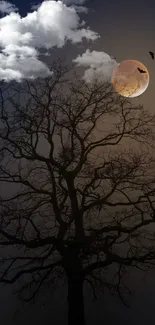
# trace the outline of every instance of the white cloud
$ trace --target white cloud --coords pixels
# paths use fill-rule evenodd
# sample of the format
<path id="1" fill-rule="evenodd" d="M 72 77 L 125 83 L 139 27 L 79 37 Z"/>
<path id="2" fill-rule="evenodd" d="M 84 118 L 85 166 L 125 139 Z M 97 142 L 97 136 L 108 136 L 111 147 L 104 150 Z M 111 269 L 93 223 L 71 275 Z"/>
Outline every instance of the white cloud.
<path id="1" fill-rule="evenodd" d="M 80 23 L 80 18 L 74 7 L 68 7 L 60 1 L 49 0 L 43 2 L 35 11 L 28 13 L 25 17 L 21 17 L 18 13 L 12 12 L 8 15 L 0 19 L 0 48 L 2 48 L 0 55 L 0 79 L 4 79 L 5 81 L 9 81 L 15 79 L 20 82 L 24 78 L 35 78 L 41 75 L 42 76 L 49 74 L 50 72 L 46 64 L 39 60 L 39 48 L 51 49 L 55 46 L 60 48 L 64 46 L 68 40 L 73 44 L 81 42 L 83 38 L 94 41 L 100 36 L 88 28 L 84 28 L 85 22 Z"/>
<path id="2" fill-rule="evenodd" d="M 38 53 L 33 47 L 25 46 L 21 46 L 10 44 L 3 49 L 1 54 L 0 55 L 0 78 L 5 80 L 8 81 L 15 79 L 20 82 L 24 78 L 28 78 L 33 79 L 40 75 L 45 76 L 50 73 L 48 67 L 41 61 L 37 59 L 37 55 Z"/>
<path id="3" fill-rule="evenodd" d="M 18 11 L 18 8 L 13 4 L 9 2 L 5 1 L 0 1 L 0 12 L 2 13 L 6 13 L 8 14 L 15 11 Z"/>
<path id="4" fill-rule="evenodd" d="M 79 54 L 76 59 L 72 60 L 79 66 L 89 67 L 85 72 L 83 78 L 87 83 L 91 82 L 94 78 L 98 78 L 98 80 L 106 81 L 110 81 L 112 74 L 113 69 L 118 65 L 117 61 L 114 59 L 108 54 L 104 52 L 98 51 L 93 51 L 91 52 L 88 48 L 85 53 L 84 53 L 80 56 Z"/>

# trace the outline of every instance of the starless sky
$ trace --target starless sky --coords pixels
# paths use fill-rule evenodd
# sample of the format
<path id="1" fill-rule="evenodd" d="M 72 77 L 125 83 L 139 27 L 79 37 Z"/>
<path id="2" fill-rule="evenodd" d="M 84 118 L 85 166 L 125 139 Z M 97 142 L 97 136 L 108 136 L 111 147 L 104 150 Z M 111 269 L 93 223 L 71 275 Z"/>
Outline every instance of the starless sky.
<path id="1" fill-rule="evenodd" d="M 49 72 L 47 65 L 58 55 L 66 57 L 69 64 L 74 60 L 75 64 L 80 64 L 84 70 L 85 78 L 89 77 L 93 69 L 104 71 L 105 76 L 108 78 L 112 71 L 114 65 L 126 59 L 133 59 L 141 61 L 148 68 L 150 76 L 150 83 L 148 89 L 139 97 L 131 100 L 135 103 L 142 104 L 150 110 L 154 110 L 155 94 L 155 63 L 148 54 L 150 50 L 155 52 L 155 0 L 86 0 L 75 0 L 51 1 L 15 0 L 11 2 L 0 1 L 0 79 L 7 81 L 16 80 L 21 83 L 24 77 L 35 78 L 39 75 L 45 75 Z M 138 297 L 133 306 L 132 310 L 128 310 L 124 307 L 111 302 L 110 298 L 106 303 L 100 302 L 95 306 L 91 308 L 86 305 L 86 310 L 89 317 L 88 324 L 92 325 L 96 323 L 99 325 L 106 323 L 110 325 L 118 324 L 139 324 L 143 325 L 147 323 L 151 324 L 155 324 L 154 305 L 155 288 L 154 273 L 149 282 L 145 283 L 145 288 L 141 287 L 139 291 Z M 5 294 L 0 293 L 1 313 L 1 320 L 2 324 L 13 325 L 12 318 L 15 298 Z M 25 324 L 33 322 L 51 324 L 51 311 L 52 305 L 49 305 L 49 311 L 43 311 L 41 318 L 41 311 L 35 310 L 35 314 L 30 316 L 23 312 L 19 323 Z M 62 315 L 60 324 L 65 324 L 66 310 L 61 312 L 59 307 L 60 296 L 53 303 L 52 313 L 55 309 L 58 317 Z M 112 60 L 110 56 L 116 57 L 116 61 Z M 68 42 L 64 40 L 68 34 Z M 80 25 L 84 19 L 85 24 Z M 19 324 L 16 320 L 14 324 Z M 138 282 L 138 279 L 132 281 Z M 62 4 L 66 3 L 67 7 Z M 102 309 L 103 315 L 100 314 Z M 79 68 L 77 65 L 77 72 Z"/>

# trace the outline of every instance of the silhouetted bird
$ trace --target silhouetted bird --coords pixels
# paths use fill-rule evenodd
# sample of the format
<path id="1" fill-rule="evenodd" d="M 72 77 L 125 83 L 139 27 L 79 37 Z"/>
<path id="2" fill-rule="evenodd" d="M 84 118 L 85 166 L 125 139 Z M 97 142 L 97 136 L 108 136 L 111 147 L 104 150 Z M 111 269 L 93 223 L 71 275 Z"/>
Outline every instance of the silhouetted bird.
<path id="1" fill-rule="evenodd" d="M 154 53 L 150 51 L 149 50 L 149 54 L 150 54 L 152 59 L 154 60 Z"/>
<path id="2" fill-rule="evenodd" d="M 147 72 L 139 68 L 137 68 L 140 73 L 145 73 Z"/>

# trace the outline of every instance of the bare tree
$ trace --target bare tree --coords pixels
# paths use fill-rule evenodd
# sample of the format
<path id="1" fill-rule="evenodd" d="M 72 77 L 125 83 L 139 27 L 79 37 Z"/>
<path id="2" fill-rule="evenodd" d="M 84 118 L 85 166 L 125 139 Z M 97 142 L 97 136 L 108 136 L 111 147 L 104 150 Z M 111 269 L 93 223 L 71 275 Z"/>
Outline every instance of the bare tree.
<path id="1" fill-rule="evenodd" d="M 0 110 L 1 114 L 0 131 L 0 182 L 1 186 L 0 207 L 0 244 L 5 251 L 5 257 L 1 256 L 0 269 L 0 282 L 11 284 L 26 276 L 26 283 L 21 286 L 20 292 L 24 300 L 28 301 L 35 298 L 44 285 L 51 283 L 57 285 L 57 280 L 66 277 L 68 282 L 68 324 L 85 325 L 83 287 L 85 280 L 89 283 L 96 298 L 96 284 L 99 283 L 102 288 L 107 288 L 118 295 L 120 299 L 124 302 L 125 287 L 123 275 L 130 267 L 145 268 L 154 264 L 155 260 L 154 237 L 153 225 L 155 221 L 154 198 L 154 173 L 153 168 L 154 158 L 150 152 L 154 147 L 154 136 L 153 129 L 155 118 L 141 106 L 135 106 L 128 100 L 113 92 L 111 84 L 98 82 L 87 84 L 74 73 L 69 77 L 70 69 L 62 66 L 60 61 L 52 65 L 53 75 L 36 81 L 25 81 L 17 87 L 14 83 L 8 89 L 0 88 Z"/>

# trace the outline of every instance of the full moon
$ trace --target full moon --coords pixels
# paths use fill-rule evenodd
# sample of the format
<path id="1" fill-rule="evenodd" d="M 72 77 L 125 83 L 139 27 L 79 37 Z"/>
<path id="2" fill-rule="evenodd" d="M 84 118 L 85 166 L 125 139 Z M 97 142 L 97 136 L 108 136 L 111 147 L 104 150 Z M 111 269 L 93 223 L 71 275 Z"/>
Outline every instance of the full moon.
<path id="1" fill-rule="evenodd" d="M 136 60 L 124 60 L 116 67 L 114 68 L 111 81 L 116 92 L 118 92 L 121 96 L 128 97 L 136 97 L 141 95 L 147 88 L 149 84 L 149 73 L 146 67 L 140 62 Z M 139 68 L 144 71 L 146 71 L 146 73 L 142 73 L 136 68 Z"/>

